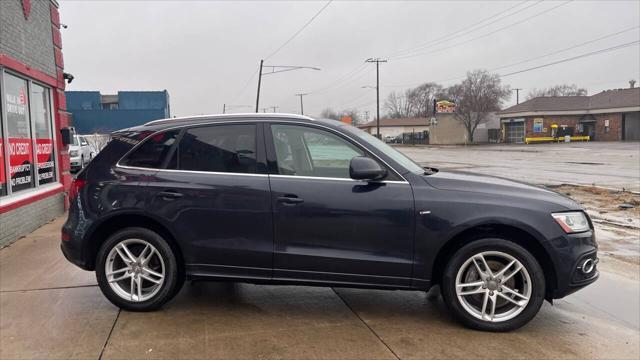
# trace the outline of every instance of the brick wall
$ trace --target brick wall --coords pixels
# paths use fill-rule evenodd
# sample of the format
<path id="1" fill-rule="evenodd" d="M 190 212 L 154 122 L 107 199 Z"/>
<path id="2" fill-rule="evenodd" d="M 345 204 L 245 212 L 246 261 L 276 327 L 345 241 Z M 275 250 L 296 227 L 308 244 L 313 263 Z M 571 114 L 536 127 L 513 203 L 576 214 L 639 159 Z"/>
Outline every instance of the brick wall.
<path id="1" fill-rule="evenodd" d="M 51 29 L 52 25 L 51 18 L 51 7 L 56 7 L 48 0 L 32 0 L 30 14 L 26 20 L 23 12 L 21 0 L 0 0 L 0 53 L 6 54 L 28 66 L 54 77 L 56 76 L 56 70 L 53 39 Z"/>
<path id="2" fill-rule="evenodd" d="M 40 200 L 14 209 L 0 214 L 0 222 L 1 226 L 0 237 L 0 247 L 11 243 L 23 236 L 28 234 L 47 222 L 63 214 L 64 213 L 63 198 L 63 193 L 59 193 Z"/>
<path id="3" fill-rule="evenodd" d="M 607 114 L 595 115 L 596 121 L 596 141 L 615 141 L 622 140 L 622 116 L 621 112 L 616 114 Z M 605 120 L 609 120 L 609 128 L 608 132 L 605 131 Z"/>

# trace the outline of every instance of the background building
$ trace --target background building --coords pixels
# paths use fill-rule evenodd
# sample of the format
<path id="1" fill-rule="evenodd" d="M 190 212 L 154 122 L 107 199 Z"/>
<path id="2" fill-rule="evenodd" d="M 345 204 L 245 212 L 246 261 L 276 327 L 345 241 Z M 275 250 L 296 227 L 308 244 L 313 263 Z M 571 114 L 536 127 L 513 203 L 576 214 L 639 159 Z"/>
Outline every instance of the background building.
<path id="1" fill-rule="evenodd" d="M 537 138 L 552 137 L 555 131 L 559 136 L 570 135 L 581 136 L 589 136 L 591 141 L 640 140 L 640 87 L 623 89 L 609 90 L 590 96 L 537 97 L 527 101 L 498 112 L 502 124 L 503 140 L 507 142 L 520 143 L 525 142 L 525 138 Z"/>
<path id="2" fill-rule="evenodd" d="M 70 185 L 69 160 L 66 148 L 62 145 L 60 129 L 68 126 L 68 118 L 65 111 L 64 81 L 62 47 L 58 3 L 53 0 L 2 0 L 0 4 L 0 245 L 10 242 L 34 230 L 44 223 L 62 214 L 66 206 L 65 195 Z"/>
<path id="3" fill-rule="evenodd" d="M 143 124 L 150 121 L 170 117 L 169 93 L 165 90 L 162 91 L 120 91 L 114 95 L 103 95 L 97 91 L 66 91 L 67 108 L 72 117 L 71 121 L 78 134 L 107 133 L 117 130 Z"/>
<path id="4" fill-rule="evenodd" d="M 396 119 L 380 118 L 380 133 L 383 140 L 390 142 L 391 138 L 400 139 L 408 137 L 413 134 L 414 139 L 420 140 L 424 139 L 429 129 L 429 119 L 425 118 L 404 118 Z M 357 127 L 375 136 L 377 129 L 377 121 L 375 120 L 363 124 L 357 125 Z"/>

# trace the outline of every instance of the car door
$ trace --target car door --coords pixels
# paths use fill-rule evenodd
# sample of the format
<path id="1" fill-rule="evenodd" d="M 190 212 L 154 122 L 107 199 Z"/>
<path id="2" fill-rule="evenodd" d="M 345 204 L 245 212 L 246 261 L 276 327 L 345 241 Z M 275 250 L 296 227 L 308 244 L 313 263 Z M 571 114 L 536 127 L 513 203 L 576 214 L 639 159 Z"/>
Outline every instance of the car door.
<path id="1" fill-rule="evenodd" d="M 330 129 L 313 125 L 286 123 L 274 123 L 266 128 L 267 153 L 270 164 L 276 164 L 270 168 L 270 181 L 274 219 L 274 279 L 314 281 L 318 282 L 364 284 L 388 286 L 409 286 L 412 268 L 414 224 L 413 215 L 413 197 L 410 185 L 389 167 L 387 180 L 373 182 L 353 180 L 349 177 L 349 161 L 355 156 L 369 156 L 380 161 L 351 140 Z"/>
<path id="2" fill-rule="evenodd" d="M 269 183 L 265 168 L 264 146 L 261 125 L 254 123 L 234 123 L 225 122 L 184 129 L 163 168 L 148 182 L 151 199 L 148 211 L 158 216 L 172 228 L 178 238 L 185 260 L 188 273 L 192 275 L 254 278 L 271 279 L 273 239 Z"/>

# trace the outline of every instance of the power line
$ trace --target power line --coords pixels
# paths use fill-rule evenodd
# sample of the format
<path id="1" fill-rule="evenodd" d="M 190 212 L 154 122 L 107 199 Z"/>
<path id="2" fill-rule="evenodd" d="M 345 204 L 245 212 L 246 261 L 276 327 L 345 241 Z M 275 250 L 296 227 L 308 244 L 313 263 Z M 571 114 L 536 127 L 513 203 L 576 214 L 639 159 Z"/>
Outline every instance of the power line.
<path id="1" fill-rule="evenodd" d="M 232 101 L 231 102 L 231 103 L 235 103 L 235 102 L 240 95 L 242 95 L 252 81 L 256 74 L 258 73 L 259 69 L 256 69 L 254 72 L 247 81 L 239 92 L 234 96 Z"/>
<path id="2" fill-rule="evenodd" d="M 266 57 L 265 56 L 264 60 L 267 60 L 273 56 L 281 50 L 299 34 L 319 16 L 333 1 L 334 0 L 330 0 L 317 12 L 298 30 L 287 40 L 279 47 L 274 51 Z"/>
<path id="3" fill-rule="evenodd" d="M 479 36 L 442 48 L 436 49 L 432 51 L 422 52 L 395 57 L 394 59 L 404 59 L 431 54 L 445 50 L 474 41 L 480 39 L 525 22 L 549 12 L 567 4 L 574 0 L 569 0 L 557 5 L 552 7 L 528 17 L 520 20 Z"/>
<path id="4" fill-rule="evenodd" d="M 346 73 L 345 73 L 336 79 L 315 90 L 310 91 L 310 93 L 317 94 L 325 92 L 330 88 L 334 87 L 334 84 L 342 83 L 343 82 L 352 76 L 363 71 L 367 64 L 363 62 L 353 69 Z"/>
<path id="5" fill-rule="evenodd" d="M 594 39 L 578 44 L 549 53 L 539 56 L 507 65 L 500 66 L 495 68 L 489 69 L 489 71 L 493 71 L 498 70 L 525 63 L 540 59 L 549 56 L 554 55 L 586 45 L 602 40 L 636 29 L 640 28 L 640 26 L 635 26 L 629 28 Z"/>
<path id="6" fill-rule="evenodd" d="M 546 54 L 523 60 L 517 62 L 488 69 L 488 71 L 493 71 L 502 69 L 529 62 L 553 55 L 561 53 L 608 38 L 630 31 L 636 29 L 640 28 L 640 26 L 633 26 L 610 34 L 593 39 L 574 45 L 551 52 Z M 405 84 L 387 85 L 387 87 L 407 87 L 416 86 L 425 83 L 424 82 L 417 83 Z M 466 76 L 459 76 L 445 79 L 438 80 L 433 82 L 439 83 L 453 80 L 457 80 L 464 79 Z"/>
<path id="7" fill-rule="evenodd" d="M 543 1 L 541 0 L 505 16 L 483 25 L 477 28 L 477 25 L 503 14 L 527 2 L 526 0 L 517 4 L 483 19 L 473 24 L 438 38 L 432 40 L 412 48 L 401 50 L 396 53 L 388 56 L 391 58 L 408 54 L 424 48 L 428 48 L 445 40 L 450 40 L 459 37 L 468 33 L 471 31 L 475 31 L 490 25 L 496 22 L 514 15 L 537 5 Z"/>
<path id="8" fill-rule="evenodd" d="M 559 60 L 545 64 L 513 72 L 505 74 L 501 74 L 500 77 L 504 77 L 517 74 L 534 70 L 566 62 L 590 56 L 608 52 L 624 48 L 631 46 L 640 44 L 639 40 L 634 41 L 622 44 L 607 48 L 594 51 L 576 56 Z"/>
<path id="9" fill-rule="evenodd" d="M 362 71 L 365 68 L 364 63 L 339 77 L 335 80 L 317 89 L 309 92 L 316 94 L 323 93 L 331 89 L 344 86 L 349 79 Z M 448 34 L 421 45 L 419 47 L 450 37 L 463 31 L 467 30 L 495 17 L 503 14 L 527 2 L 528 1 L 523 1 L 515 5 L 481 20 L 472 25 Z M 532 5 L 526 7 L 508 15 L 510 16 L 536 5 L 542 1 L 538 1 Z M 407 49 L 397 52 L 400 53 L 410 51 L 411 49 Z M 487 26 L 493 23 L 492 22 L 483 26 Z M 503 17 L 502 19 L 507 17 Z"/>

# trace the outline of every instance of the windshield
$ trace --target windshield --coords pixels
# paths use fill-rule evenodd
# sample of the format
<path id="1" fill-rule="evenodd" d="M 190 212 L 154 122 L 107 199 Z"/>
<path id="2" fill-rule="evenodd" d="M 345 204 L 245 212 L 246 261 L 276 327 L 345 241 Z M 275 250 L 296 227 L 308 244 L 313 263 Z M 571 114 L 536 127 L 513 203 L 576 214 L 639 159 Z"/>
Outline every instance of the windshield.
<path id="1" fill-rule="evenodd" d="M 346 126 L 345 128 L 356 136 L 361 140 L 372 146 L 391 158 L 408 170 L 414 173 L 421 174 L 425 172 L 425 169 L 403 154 L 370 134 L 355 127 L 351 126 Z"/>

